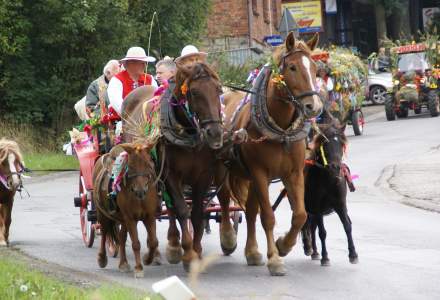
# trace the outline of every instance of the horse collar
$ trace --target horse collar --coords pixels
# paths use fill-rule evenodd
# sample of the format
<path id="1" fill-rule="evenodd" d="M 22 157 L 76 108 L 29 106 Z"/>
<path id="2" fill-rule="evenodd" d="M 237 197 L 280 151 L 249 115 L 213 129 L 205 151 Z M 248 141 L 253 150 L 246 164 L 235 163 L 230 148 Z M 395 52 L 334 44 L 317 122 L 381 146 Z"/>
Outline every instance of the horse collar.
<path id="1" fill-rule="evenodd" d="M 173 104 L 174 95 L 173 91 L 175 85 L 171 86 L 164 92 L 163 98 L 161 102 L 160 115 L 160 120 L 161 132 L 167 142 L 174 145 L 185 147 L 195 148 L 200 145 L 202 141 L 200 131 L 198 127 L 194 127 L 197 133 L 193 134 L 185 133 L 184 127 L 179 123 L 173 110 L 171 106 L 181 106 L 179 105 Z M 182 106 L 188 119 L 193 123 L 192 116 L 189 115 L 189 109 L 187 112 L 186 106 Z M 187 101 L 185 103 L 187 106 Z M 187 99 L 185 96 L 185 100 Z"/>
<path id="2" fill-rule="evenodd" d="M 307 135 L 310 129 L 310 122 L 305 122 L 301 114 L 299 115 L 289 128 L 285 130 L 279 127 L 269 114 L 266 99 L 266 97 L 262 95 L 262 92 L 267 90 L 268 83 L 270 79 L 271 71 L 266 65 L 261 72 L 260 72 L 252 89 L 251 98 L 251 121 L 260 133 L 268 139 L 276 142 L 289 144 L 292 142 L 303 140 Z"/>

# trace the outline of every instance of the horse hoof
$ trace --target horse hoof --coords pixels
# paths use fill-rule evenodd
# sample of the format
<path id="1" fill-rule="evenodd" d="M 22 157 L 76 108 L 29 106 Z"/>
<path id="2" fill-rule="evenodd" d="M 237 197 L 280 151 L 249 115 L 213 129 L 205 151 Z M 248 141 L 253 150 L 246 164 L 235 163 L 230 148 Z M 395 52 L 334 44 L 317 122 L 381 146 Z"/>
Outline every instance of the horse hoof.
<path id="1" fill-rule="evenodd" d="M 320 260 L 321 258 L 319 254 L 320 253 L 312 253 L 311 255 L 311 259 L 314 260 Z"/>
<path id="2" fill-rule="evenodd" d="M 349 257 L 349 262 L 352 264 L 358 264 L 359 260 L 358 261 L 358 256 L 354 256 L 356 257 Z"/>
<path id="3" fill-rule="evenodd" d="M 311 256 L 313 252 L 312 249 L 304 249 L 304 252 L 305 256 Z"/>
<path id="4" fill-rule="evenodd" d="M 162 257 L 159 251 L 160 250 L 156 250 L 153 260 L 152 264 L 157 266 L 162 264 Z"/>
<path id="5" fill-rule="evenodd" d="M 119 271 L 123 273 L 125 273 L 129 272 L 131 268 L 129 264 L 127 263 L 123 263 L 125 264 L 119 265 Z"/>
<path id="6" fill-rule="evenodd" d="M 236 250 L 237 246 L 237 243 L 235 246 L 231 248 L 227 248 L 222 245 L 221 246 L 222 251 L 225 256 L 229 256 L 230 255 Z"/>
<path id="7" fill-rule="evenodd" d="M 261 253 L 257 252 L 253 253 L 248 255 L 246 255 L 246 258 L 248 266 L 260 266 L 264 265 L 263 259 Z"/>
<path id="8" fill-rule="evenodd" d="M 286 270 L 283 262 L 280 257 L 276 257 L 269 259 L 269 260 L 267 265 L 271 276 L 282 276 L 286 275 Z"/>
<path id="9" fill-rule="evenodd" d="M 190 272 L 190 268 L 191 264 L 192 263 L 183 261 L 183 267 L 186 272 Z"/>
<path id="10" fill-rule="evenodd" d="M 286 248 L 284 245 L 283 238 L 281 237 L 279 237 L 276 242 L 276 248 L 277 246 L 279 256 L 283 257 L 287 255 L 291 250 L 293 248 Z"/>
<path id="11" fill-rule="evenodd" d="M 145 253 L 143 257 L 143 264 L 146 265 L 151 265 L 149 264 L 156 265 L 160 265 L 161 263 L 161 256 L 159 251 L 157 250 L 155 250 L 154 254 L 151 254 L 151 252 Z"/>
<path id="12" fill-rule="evenodd" d="M 107 266 L 108 260 L 106 254 L 105 256 L 103 255 L 98 255 L 98 264 L 100 268 L 105 268 Z"/>
<path id="13" fill-rule="evenodd" d="M 0 247 L 8 247 L 8 243 L 5 241 L 0 241 Z"/>
<path id="14" fill-rule="evenodd" d="M 229 231 L 224 233 L 222 232 L 220 236 L 221 241 L 221 248 L 225 256 L 226 255 L 227 256 L 233 253 L 237 247 L 237 237 L 235 232 L 236 231 L 232 229 L 232 231 Z"/>
<path id="15" fill-rule="evenodd" d="M 321 266 L 330 266 L 330 260 L 327 258 L 323 259 L 325 258 L 321 259 Z"/>
<path id="16" fill-rule="evenodd" d="M 157 266 L 162 265 L 162 262 L 160 254 L 159 256 L 156 256 L 153 258 L 152 265 Z"/>
<path id="17" fill-rule="evenodd" d="M 144 271 L 142 270 L 135 270 L 134 273 L 134 277 L 137 278 L 144 278 Z"/>
<path id="18" fill-rule="evenodd" d="M 170 246 L 168 245 L 166 249 L 166 257 L 167 261 L 171 264 L 177 264 L 181 262 L 182 260 L 183 252 L 181 246 Z"/>

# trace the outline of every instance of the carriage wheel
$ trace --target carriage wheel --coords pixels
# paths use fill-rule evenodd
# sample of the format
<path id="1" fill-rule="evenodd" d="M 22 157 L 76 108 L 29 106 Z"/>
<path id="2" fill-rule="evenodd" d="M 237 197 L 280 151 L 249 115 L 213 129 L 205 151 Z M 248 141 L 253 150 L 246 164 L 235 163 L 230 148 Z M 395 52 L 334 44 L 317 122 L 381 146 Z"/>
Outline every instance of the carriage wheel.
<path id="1" fill-rule="evenodd" d="M 90 248 L 93 246 L 95 235 L 95 228 L 94 224 L 90 221 L 89 221 L 87 216 L 89 211 L 88 207 L 81 207 L 80 210 L 80 214 L 81 228 L 83 240 L 86 247 Z"/>
<path id="2" fill-rule="evenodd" d="M 90 203 L 87 199 L 86 204 L 86 206 L 82 205 L 80 208 L 80 220 L 82 236 L 85 246 L 89 248 L 93 246 L 95 234 L 95 228 L 91 221 L 88 220 L 88 212 L 90 207 Z M 79 187 L 79 194 L 81 198 L 84 194 L 84 191 L 81 178 L 82 178 L 82 174 L 80 174 Z"/>
<path id="3" fill-rule="evenodd" d="M 363 114 L 360 110 L 354 110 L 352 114 L 352 123 L 354 134 L 357 136 L 362 135 L 363 133 L 365 121 Z"/>

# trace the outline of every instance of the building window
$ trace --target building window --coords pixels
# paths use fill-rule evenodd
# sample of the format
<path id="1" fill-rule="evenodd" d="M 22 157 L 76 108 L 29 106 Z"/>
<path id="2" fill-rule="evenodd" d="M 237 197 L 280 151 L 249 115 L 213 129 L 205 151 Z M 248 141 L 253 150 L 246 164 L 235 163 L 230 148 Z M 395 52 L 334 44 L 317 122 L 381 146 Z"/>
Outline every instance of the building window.
<path id="1" fill-rule="evenodd" d="M 270 23 L 270 17 L 269 4 L 269 0 L 263 0 L 263 16 L 264 20 L 266 23 Z"/>
<path id="2" fill-rule="evenodd" d="M 258 10 L 257 0 L 252 0 L 252 10 L 254 15 L 257 16 L 259 15 Z"/>

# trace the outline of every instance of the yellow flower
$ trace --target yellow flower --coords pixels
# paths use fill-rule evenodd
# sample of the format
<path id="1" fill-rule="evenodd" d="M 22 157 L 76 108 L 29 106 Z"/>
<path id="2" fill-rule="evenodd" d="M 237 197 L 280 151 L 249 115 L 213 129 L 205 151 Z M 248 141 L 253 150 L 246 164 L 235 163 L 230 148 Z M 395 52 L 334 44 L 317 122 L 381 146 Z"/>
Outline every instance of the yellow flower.
<path id="1" fill-rule="evenodd" d="M 278 85 L 285 85 L 284 78 L 284 76 L 279 74 L 278 75 L 274 75 L 272 79 L 272 82 Z"/>
<path id="2" fill-rule="evenodd" d="M 188 91 L 188 87 L 186 83 L 186 81 L 183 85 L 182 83 L 181 89 L 181 93 L 184 95 L 186 95 Z"/>

